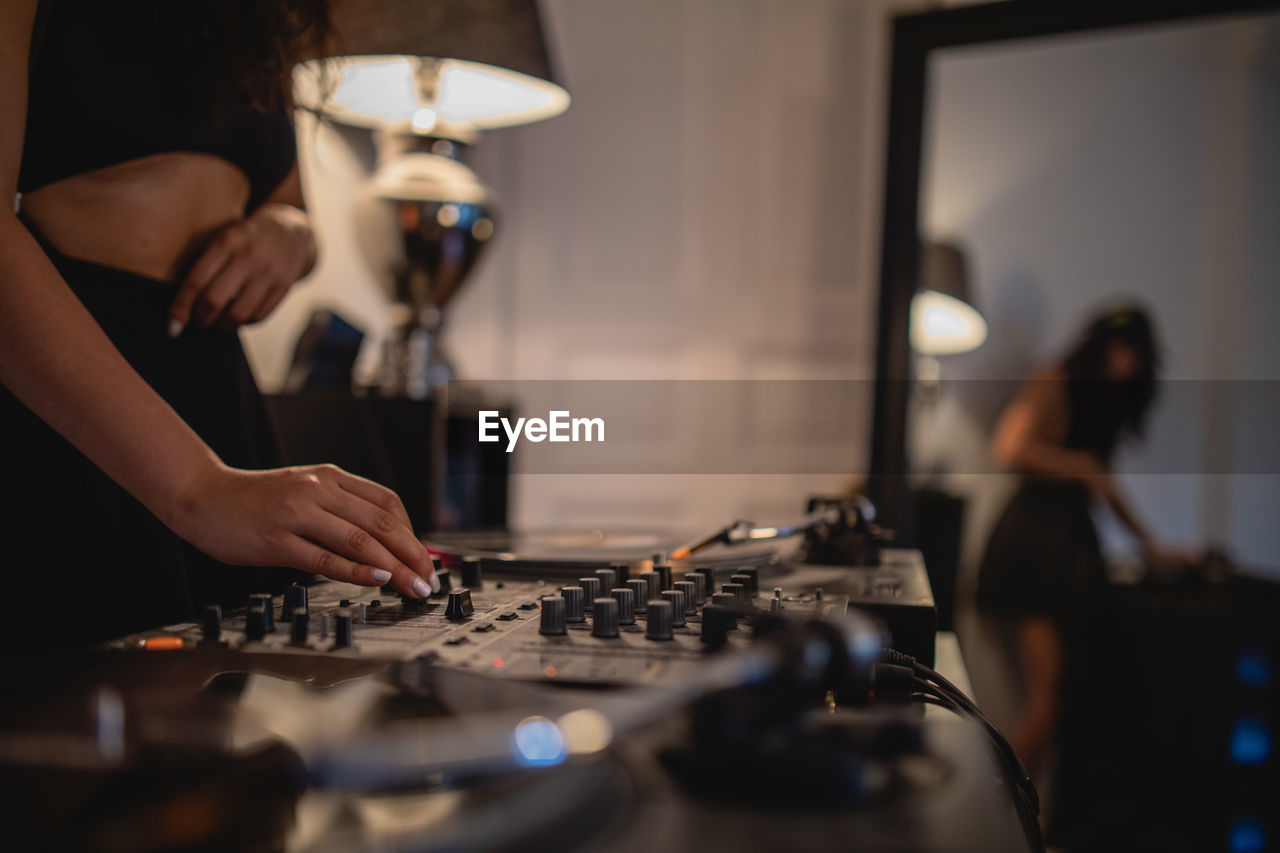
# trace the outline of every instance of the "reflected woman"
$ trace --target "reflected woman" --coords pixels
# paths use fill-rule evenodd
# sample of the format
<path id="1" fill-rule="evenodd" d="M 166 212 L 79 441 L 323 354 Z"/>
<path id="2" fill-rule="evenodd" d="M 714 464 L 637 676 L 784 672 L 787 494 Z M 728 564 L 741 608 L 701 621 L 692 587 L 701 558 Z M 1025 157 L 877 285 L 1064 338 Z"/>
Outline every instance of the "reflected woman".
<path id="1" fill-rule="evenodd" d="M 1094 501 L 1108 507 L 1134 536 L 1146 558 L 1160 559 L 1165 553 L 1118 490 L 1110 469 L 1115 448 L 1124 440 L 1141 438 L 1155 394 L 1160 355 L 1152 322 L 1141 308 L 1125 305 L 1094 318 L 1066 358 L 1034 374 L 1000 416 L 991 445 L 996 463 L 1021 475 L 1023 480 L 993 529 L 979 570 L 977 608 L 1011 629 L 1026 697 L 1011 735 L 1012 747 L 1034 773 L 1041 764 L 1055 729 L 1062 662 L 1062 623 L 1073 603 L 1104 579 L 1103 555 L 1090 511 Z"/>

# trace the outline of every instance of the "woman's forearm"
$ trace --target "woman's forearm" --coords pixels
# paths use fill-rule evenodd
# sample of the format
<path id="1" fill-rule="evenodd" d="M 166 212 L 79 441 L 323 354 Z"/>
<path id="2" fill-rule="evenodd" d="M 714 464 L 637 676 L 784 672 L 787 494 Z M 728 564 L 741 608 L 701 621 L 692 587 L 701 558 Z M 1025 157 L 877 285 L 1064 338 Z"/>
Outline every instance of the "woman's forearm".
<path id="1" fill-rule="evenodd" d="M 21 401 L 171 528 L 193 499 L 198 482 L 222 466 L 216 455 L 152 388 L 131 367 L 66 284 L 44 252 L 13 213 L 0 213 L 0 381 Z"/>

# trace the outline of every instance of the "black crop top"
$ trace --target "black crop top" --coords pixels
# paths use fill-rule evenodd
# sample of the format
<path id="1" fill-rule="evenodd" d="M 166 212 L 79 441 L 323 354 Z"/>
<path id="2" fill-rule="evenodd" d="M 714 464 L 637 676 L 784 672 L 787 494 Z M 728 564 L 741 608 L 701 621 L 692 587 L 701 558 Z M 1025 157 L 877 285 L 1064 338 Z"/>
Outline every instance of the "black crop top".
<path id="1" fill-rule="evenodd" d="M 175 32 L 167 10 L 202 0 L 44 0 L 32 48 L 27 121 L 17 189 L 26 193 L 64 178 L 157 153 L 183 151 L 209 153 L 240 167 L 250 180 L 249 211 L 262 202 L 288 174 L 295 160 L 296 146 L 292 122 L 282 98 L 275 98 L 276 107 L 266 112 L 228 99 L 228 88 L 215 72 L 220 45 L 209 32 Z"/>

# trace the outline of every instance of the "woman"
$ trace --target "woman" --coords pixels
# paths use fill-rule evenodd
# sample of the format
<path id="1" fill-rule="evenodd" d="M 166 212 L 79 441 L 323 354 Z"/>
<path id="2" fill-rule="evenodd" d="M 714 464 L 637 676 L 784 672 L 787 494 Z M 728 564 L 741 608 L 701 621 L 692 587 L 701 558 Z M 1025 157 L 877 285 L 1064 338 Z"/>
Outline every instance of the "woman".
<path id="1" fill-rule="evenodd" d="M 1014 750 L 1033 771 L 1043 758 L 1056 724 L 1062 657 L 1062 620 L 1076 601 L 1104 578 L 1104 560 L 1089 509 L 1095 500 L 1109 507 L 1135 538 L 1147 558 L 1167 556 L 1117 489 L 1109 467 L 1115 448 L 1126 438 L 1140 438 L 1155 394 L 1160 357 L 1151 321 L 1140 308 L 1124 305 L 1095 318 L 1066 359 L 1034 376 L 1000 416 L 991 444 L 997 463 L 1022 474 L 1022 482 L 992 531 L 980 569 L 977 596 L 978 608 L 1011 628 L 1026 694 L 1020 717 L 1010 736 Z"/>
<path id="2" fill-rule="evenodd" d="M 0 195 L 21 202 L 0 214 L 0 419 L 4 425 L 6 482 L 14 506 L 5 515 L 4 567 L 14 596 L 2 630 L 10 646 L 95 640 L 189 616 L 205 602 L 239 603 L 243 593 L 280 585 L 280 574 L 228 566 L 287 566 L 363 585 L 390 583 L 405 595 L 423 597 L 439 584 L 395 494 L 330 466 L 271 468 L 271 443 L 235 329 L 264 318 L 314 263 L 316 250 L 300 191 L 287 98 L 289 65 L 328 36 L 325 4 L 316 0 L 183 0 L 8 0 L 0 6 Z M 35 595 L 56 595 L 56 606 L 37 603 Z"/>

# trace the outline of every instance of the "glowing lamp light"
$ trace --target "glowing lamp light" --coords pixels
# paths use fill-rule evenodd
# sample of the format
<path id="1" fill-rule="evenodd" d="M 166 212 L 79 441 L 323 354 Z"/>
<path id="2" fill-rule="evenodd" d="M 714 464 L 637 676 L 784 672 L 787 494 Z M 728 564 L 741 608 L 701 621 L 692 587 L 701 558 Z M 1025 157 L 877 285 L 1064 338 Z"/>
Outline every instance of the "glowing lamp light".
<path id="1" fill-rule="evenodd" d="M 989 331 L 986 321 L 969 300 L 967 268 L 964 254 L 958 247 L 945 243 L 934 243 L 925 248 L 921 257 L 921 286 L 913 298 L 910 317 L 909 338 L 912 348 L 921 355 L 932 356 L 954 355 L 974 350 L 985 342 Z"/>

